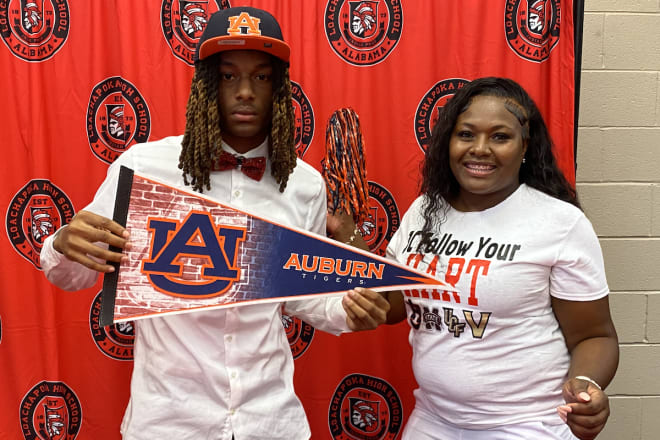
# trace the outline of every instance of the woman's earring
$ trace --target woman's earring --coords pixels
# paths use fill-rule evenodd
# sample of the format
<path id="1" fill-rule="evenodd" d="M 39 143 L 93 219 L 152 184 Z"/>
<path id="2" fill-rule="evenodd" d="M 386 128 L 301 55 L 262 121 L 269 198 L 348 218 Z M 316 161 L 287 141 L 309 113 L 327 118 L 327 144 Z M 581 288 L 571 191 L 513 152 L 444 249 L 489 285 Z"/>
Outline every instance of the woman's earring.
<path id="1" fill-rule="evenodd" d="M 523 157 L 522 162 L 523 164 L 526 163 L 526 159 L 527 158 Z"/>

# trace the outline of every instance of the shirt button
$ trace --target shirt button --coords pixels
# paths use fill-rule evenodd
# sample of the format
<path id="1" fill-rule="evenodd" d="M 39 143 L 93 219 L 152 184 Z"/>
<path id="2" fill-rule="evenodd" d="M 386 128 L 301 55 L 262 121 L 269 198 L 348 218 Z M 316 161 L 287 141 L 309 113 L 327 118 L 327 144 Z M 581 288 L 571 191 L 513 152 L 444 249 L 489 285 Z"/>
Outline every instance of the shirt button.
<path id="1" fill-rule="evenodd" d="M 234 409 L 229 409 L 229 413 L 230 415 L 234 415 L 235 412 Z"/>
<path id="2" fill-rule="evenodd" d="M 231 335 L 227 335 L 226 337 L 226 341 L 229 342 L 231 342 L 233 338 L 232 337 Z"/>
<path id="3" fill-rule="evenodd" d="M 237 374 L 236 372 L 232 372 L 231 374 L 231 378 L 235 379 L 237 375 Z"/>
<path id="4" fill-rule="evenodd" d="M 236 197 L 239 197 L 241 194 L 242 193 L 238 190 L 237 189 L 234 193 L 235 198 Z"/>

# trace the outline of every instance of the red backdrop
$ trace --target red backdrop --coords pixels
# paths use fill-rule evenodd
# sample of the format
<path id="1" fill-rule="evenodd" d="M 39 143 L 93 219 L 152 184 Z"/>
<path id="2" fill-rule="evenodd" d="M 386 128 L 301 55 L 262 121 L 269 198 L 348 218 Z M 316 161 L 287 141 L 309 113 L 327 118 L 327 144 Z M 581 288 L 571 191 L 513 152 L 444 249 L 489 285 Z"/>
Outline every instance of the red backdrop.
<path id="1" fill-rule="evenodd" d="M 556 144 L 556 153 L 562 169 L 573 181 L 574 57 L 572 2 L 564 0 L 372 0 L 241 1 L 237 0 L 103 0 L 0 0 L 0 123 L 4 155 L 0 189 L 6 232 L 0 239 L 0 439 L 119 439 L 119 426 L 127 400 L 131 369 L 133 332 L 130 325 L 101 328 L 97 322 L 100 286 L 76 293 L 60 291 L 49 284 L 40 271 L 39 253 L 42 241 L 87 204 L 104 177 L 108 164 L 133 144 L 183 132 L 185 107 L 193 70 L 191 60 L 199 30 L 187 28 L 200 8 L 202 18 L 220 8 L 247 4 L 267 9 L 277 18 L 292 49 L 291 72 L 297 118 L 299 156 L 319 169 L 324 152 L 325 124 L 334 110 L 350 106 L 359 114 L 365 142 L 371 218 L 361 227 L 372 250 L 381 253 L 417 191 L 419 166 L 436 112 L 463 83 L 480 76 L 509 76 L 522 84 L 539 104 Z M 334 337 L 315 330 L 303 322 L 284 320 L 296 361 L 296 388 L 307 410 L 315 439 L 396 439 L 414 404 L 407 323 L 372 332 Z M 358 399 L 368 403 L 379 421 L 368 427 L 352 423 L 348 412 Z M 49 435 L 43 424 L 53 414 L 64 420 L 66 435 Z M 353 29 L 353 19 L 373 26 Z"/>

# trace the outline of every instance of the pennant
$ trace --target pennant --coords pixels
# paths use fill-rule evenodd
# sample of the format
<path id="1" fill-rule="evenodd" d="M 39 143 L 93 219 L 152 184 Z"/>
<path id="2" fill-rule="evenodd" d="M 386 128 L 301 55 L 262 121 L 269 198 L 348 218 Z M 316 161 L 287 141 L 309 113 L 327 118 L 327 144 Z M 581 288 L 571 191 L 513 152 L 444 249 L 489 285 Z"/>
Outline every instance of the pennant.
<path id="1" fill-rule="evenodd" d="M 310 232 L 278 223 L 216 201 L 202 194 L 184 190 L 135 173 L 127 167 L 121 167 L 114 213 L 114 220 L 129 230 L 131 247 L 123 251 L 124 257 L 112 273 L 105 274 L 101 302 L 101 325 L 171 314 L 265 302 L 272 302 L 340 294 L 357 286 L 380 291 L 419 288 L 440 288 L 451 292 L 456 289 L 428 275 L 404 265 Z"/>

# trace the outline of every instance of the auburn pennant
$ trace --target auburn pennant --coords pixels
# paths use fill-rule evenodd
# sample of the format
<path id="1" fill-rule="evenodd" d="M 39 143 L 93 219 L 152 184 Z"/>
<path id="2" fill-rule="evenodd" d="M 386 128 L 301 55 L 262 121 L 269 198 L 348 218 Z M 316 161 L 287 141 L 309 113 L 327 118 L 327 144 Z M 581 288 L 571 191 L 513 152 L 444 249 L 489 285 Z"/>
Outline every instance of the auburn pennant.
<path id="1" fill-rule="evenodd" d="M 456 291 L 452 287 L 428 275 L 382 257 L 300 229 L 284 225 L 213 200 L 207 196 L 167 185 L 151 178 L 138 175 L 123 166 L 120 172 L 114 216 L 114 220 L 126 227 L 130 234 L 131 249 L 123 251 L 125 257 L 113 272 L 105 275 L 101 307 L 101 325 L 162 315 L 249 304 L 259 301 L 271 302 L 339 294 L 356 287 L 365 287 L 380 291 L 416 288 L 435 288 L 444 291 Z"/>

